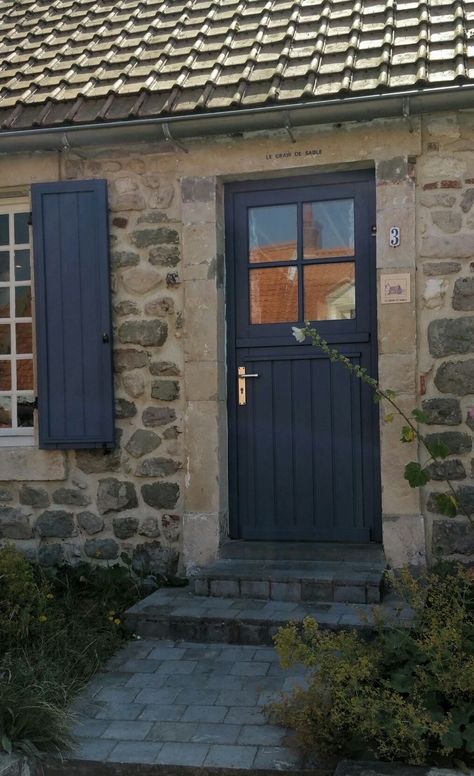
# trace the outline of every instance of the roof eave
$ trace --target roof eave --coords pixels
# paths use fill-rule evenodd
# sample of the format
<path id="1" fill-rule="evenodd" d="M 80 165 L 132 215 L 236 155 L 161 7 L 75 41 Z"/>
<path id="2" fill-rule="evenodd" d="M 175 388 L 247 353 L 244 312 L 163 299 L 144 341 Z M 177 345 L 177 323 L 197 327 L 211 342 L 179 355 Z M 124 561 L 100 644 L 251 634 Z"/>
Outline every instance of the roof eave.
<path id="1" fill-rule="evenodd" d="M 474 82 L 447 86 L 420 88 L 388 93 L 369 94 L 265 106 L 212 113 L 196 113 L 165 117 L 155 117 L 53 127 L 0 131 L 0 153 L 41 150 L 47 150 L 94 145 L 117 145 L 124 141 L 131 142 L 157 141 L 228 134 L 306 126 L 372 120 L 378 118 L 409 117 L 432 112 L 474 108 Z"/>

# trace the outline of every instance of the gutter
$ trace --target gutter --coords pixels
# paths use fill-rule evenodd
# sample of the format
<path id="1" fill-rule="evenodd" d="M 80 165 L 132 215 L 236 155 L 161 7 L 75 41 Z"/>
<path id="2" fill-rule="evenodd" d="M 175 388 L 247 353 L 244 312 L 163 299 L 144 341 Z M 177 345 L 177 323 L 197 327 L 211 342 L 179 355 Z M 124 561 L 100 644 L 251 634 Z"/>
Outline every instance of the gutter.
<path id="1" fill-rule="evenodd" d="M 255 131 L 286 129 L 291 134 L 291 128 L 314 125 L 360 121 L 366 122 L 377 118 L 412 117 L 423 113 L 474 108 L 474 83 L 425 89 L 412 89 L 389 93 L 350 96 L 251 108 L 228 110 L 217 113 L 200 113 L 174 116 L 119 120 L 107 122 L 0 131 L 0 153 L 23 151 L 70 149 L 86 145 L 109 144 L 119 143 L 125 139 L 129 142 L 158 142 L 163 140 L 173 143 L 179 138 L 204 137 L 210 134 L 231 134 Z"/>

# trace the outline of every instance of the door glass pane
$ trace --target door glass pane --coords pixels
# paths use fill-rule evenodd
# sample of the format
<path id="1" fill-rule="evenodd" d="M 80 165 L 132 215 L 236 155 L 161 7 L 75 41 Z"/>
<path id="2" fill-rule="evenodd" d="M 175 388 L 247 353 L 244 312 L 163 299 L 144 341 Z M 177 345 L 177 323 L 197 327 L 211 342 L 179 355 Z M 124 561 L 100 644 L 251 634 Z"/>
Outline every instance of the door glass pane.
<path id="1" fill-rule="evenodd" d="M 298 318 L 298 272 L 296 266 L 289 266 L 264 269 L 250 269 L 250 323 L 255 324 L 260 324 L 284 322 L 296 322 Z"/>
<path id="2" fill-rule="evenodd" d="M 0 428 L 11 428 L 12 424 L 11 411 L 11 397 L 5 396 L 0 396 Z"/>
<path id="3" fill-rule="evenodd" d="M 4 361 L 0 361 L 0 391 L 6 391 L 11 390 L 11 361 L 7 360 L 2 360 Z"/>
<path id="4" fill-rule="evenodd" d="M 27 286 L 22 287 L 16 287 L 15 291 L 16 303 L 16 317 L 31 317 L 31 288 Z"/>
<path id="5" fill-rule="evenodd" d="M 0 355 L 7 355 L 11 354 L 10 324 L 6 324 L 0 325 Z"/>
<path id="6" fill-rule="evenodd" d="M 16 352 L 22 354 L 28 354 L 32 353 L 32 323 L 18 323 L 16 326 Z"/>
<path id="7" fill-rule="evenodd" d="M 10 288 L 0 288 L 0 318 L 8 318 L 10 315 Z"/>
<path id="8" fill-rule="evenodd" d="M 9 245 L 9 214 L 0 214 L 0 245 Z"/>
<path id="9" fill-rule="evenodd" d="M 307 203 L 303 204 L 303 229 L 304 259 L 322 258 L 334 256 L 354 256 L 354 203 L 352 199 Z"/>
<path id="10" fill-rule="evenodd" d="M 28 213 L 16 213 L 14 216 L 14 240 L 16 244 L 29 244 L 29 236 L 28 221 L 29 217 Z"/>
<path id="11" fill-rule="evenodd" d="M 249 221 L 249 263 L 254 263 L 290 261 L 295 261 L 297 257 L 297 205 L 276 205 L 278 206 L 258 207 L 250 208 L 248 217 Z"/>
<path id="12" fill-rule="evenodd" d="M 22 359 L 17 361 L 17 388 L 23 390 L 33 390 L 33 364 L 32 360 L 24 360 Z"/>
<path id="13" fill-rule="evenodd" d="M 304 267 L 304 320 L 327 320 L 350 319 L 355 318 L 356 313 L 355 306 L 355 264 L 351 262 L 344 263 L 318 264 Z"/>
<path id="14" fill-rule="evenodd" d="M 28 427 L 32 428 L 34 425 L 34 398 L 32 394 L 28 394 L 26 395 L 19 395 L 17 398 L 17 407 L 18 427 Z"/>
<path id="15" fill-rule="evenodd" d="M 0 282 L 8 282 L 10 278 L 10 257 L 8 251 L 0 251 Z"/>
<path id="16" fill-rule="evenodd" d="M 30 251 L 26 249 L 24 250 L 15 250 L 15 277 L 16 281 L 23 281 L 30 280 Z"/>

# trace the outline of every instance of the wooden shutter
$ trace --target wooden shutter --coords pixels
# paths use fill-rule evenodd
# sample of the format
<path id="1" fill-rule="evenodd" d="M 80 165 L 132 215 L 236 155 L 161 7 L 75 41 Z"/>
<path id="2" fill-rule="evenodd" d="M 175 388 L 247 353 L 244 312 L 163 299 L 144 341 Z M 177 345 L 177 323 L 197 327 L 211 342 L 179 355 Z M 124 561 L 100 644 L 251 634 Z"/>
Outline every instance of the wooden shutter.
<path id="1" fill-rule="evenodd" d="M 108 254 L 107 193 L 106 180 L 45 183 L 32 185 L 32 218 L 34 257 L 39 429 L 40 448 L 85 448 L 114 446 L 114 418 L 109 258 Z"/>

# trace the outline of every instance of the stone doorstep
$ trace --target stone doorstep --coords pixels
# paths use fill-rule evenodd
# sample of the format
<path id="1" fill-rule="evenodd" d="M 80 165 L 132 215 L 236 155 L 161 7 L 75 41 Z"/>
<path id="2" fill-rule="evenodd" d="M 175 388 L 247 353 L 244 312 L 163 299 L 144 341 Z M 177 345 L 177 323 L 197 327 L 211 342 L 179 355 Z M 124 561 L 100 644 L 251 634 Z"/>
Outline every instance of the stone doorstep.
<path id="1" fill-rule="evenodd" d="M 301 622 L 307 617 L 314 617 L 322 629 L 338 630 L 348 628 L 355 628 L 364 633 L 370 634 L 375 613 L 385 614 L 389 622 L 396 621 L 398 625 L 410 625 L 413 613 L 395 603 L 369 606 L 365 604 L 293 602 L 283 601 L 266 601 L 253 599 L 197 597 L 188 589 L 165 588 L 155 592 L 129 609 L 125 615 L 125 625 L 131 631 L 145 638 L 150 638 L 234 644 L 271 645 L 278 630 L 290 621 Z"/>
<path id="2" fill-rule="evenodd" d="M 271 600 L 317 602 L 343 602 L 371 604 L 380 602 L 385 563 L 368 562 L 306 561 L 228 560 L 219 561 L 199 571 L 193 579 L 194 593 L 198 596 L 206 596 L 235 598 L 239 597 Z"/>
<path id="3" fill-rule="evenodd" d="M 220 559 L 272 561 L 289 560 L 293 562 L 308 561 L 347 563 L 363 563 L 386 564 L 382 546 L 376 543 L 364 544 L 355 544 L 327 542 L 302 542 L 260 541 L 229 540 L 222 544 L 219 550 Z"/>
<path id="4" fill-rule="evenodd" d="M 259 768 L 254 765 L 251 770 L 239 768 L 204 766 L 192 766 L 153 764 L 87 761 L 68 759 L 59 762 L 50 758 L 43 766 L 43 776 L 248 776 L 252 773 L 258 773 L 258 776 L 281 776 L 282 772 L 290 773 L 294 776 L 331 776 L 334 768 L 313 767 L 308 768 L 295 767 L 282 769 L 265 767 Z"/>

